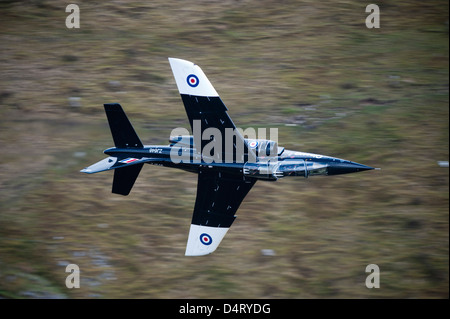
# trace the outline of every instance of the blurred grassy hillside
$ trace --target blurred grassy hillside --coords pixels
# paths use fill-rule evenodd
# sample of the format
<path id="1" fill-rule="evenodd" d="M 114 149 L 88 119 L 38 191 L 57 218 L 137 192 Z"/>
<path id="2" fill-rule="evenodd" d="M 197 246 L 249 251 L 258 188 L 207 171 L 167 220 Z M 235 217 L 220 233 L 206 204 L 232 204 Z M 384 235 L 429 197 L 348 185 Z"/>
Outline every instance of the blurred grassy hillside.
<path id="1" fill-rule="evenodd" d="M 438 165 L 438 161 L 448 161 L 449 129 L 448 1 L 377 1 L 381 11 L 381 29 L 368 29 L 365 25 L 367 1 L 271 1 L 267 0 L 175 1 L 33 1 L 0 1 L 0 241 L 0 297 L 21 298 L 449 298 L 449 169 Z M 241 206 L 235 222 L 215 254 L 196 259 L 183 256 L 196 194 L 196 176 L 185 172 L 148 166 L 143 170 L 128 198 L 111 194 L 112 172 L 90 175 L 80 174 L 79 170 L 103 158 L 102 150 L 113 145 L 102 104 L 109 102 L 121 103 L 145 144 L 166 144 L 172 128 L 189 125 L 166 57 L 177 57 L 193 61 L 202 67 L 228 107 L 230 116 L 239 127 L 278 127 L 280 145 L 290 149 L 327 154 L 383 169 L 345 176 L 287 179 L 272 183 L 258 182 Z M 81 273 L 81 289 L 67 289 L 65 267 L 72 263 L 79 265 Z M 79 4 L 81 28 L 66 29 L 66 6 L 72 2 Z M 381 270 L 380 289 L 366 289 L 366 265 L 377 264 Z"/>

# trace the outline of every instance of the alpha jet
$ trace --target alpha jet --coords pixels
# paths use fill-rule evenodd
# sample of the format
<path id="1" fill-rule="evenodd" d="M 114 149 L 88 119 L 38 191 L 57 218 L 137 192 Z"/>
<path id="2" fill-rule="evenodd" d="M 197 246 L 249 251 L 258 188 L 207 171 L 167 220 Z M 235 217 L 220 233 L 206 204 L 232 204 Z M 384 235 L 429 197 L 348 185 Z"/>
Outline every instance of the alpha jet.
<path id="1" fill-rule="evenodd" d="M 265 181 L 275 181 L 286 176 L 300 176 L 307 177 L 319 175 L 334 175 L 351 173 L 375 169 L 368 166 L 329 156 L 288 150 L 278 146 L 276 141 L 261 139 L 245 139 L 227 114 L 227 108 L 200 67 L 188 61 L 173 58 L 169 58 L 170 65 L 194 135 L 180 136 L 170 136 L 170 145 L 143 145 L 119 103 L 104 104 L 107 117 L 115 146 L 104 151 L 109 157 L 80 171 L 89 174 L 110 170 L 114 170 L 112 193 L 123 195 L 129 194 L 144 164 L 150 164 L 177 168 L 198 174 L 197 194 L 185 254 L 190 257 L 209 254 L 215 251 L 236 218 L 235 214 L 245 197 L 258 180 Z M 203 150 L 211 141 L 203 138 L 208 129 L 217 132 L 213 139 L 222 138 L 220 145 L 226 145 L 225 137 L 230 129 L 233 133 L 232 143 L 216 152 L 219 158 L 232 158 L 227 161 L 217 161 L 217 156 L 211 157 L 211 153 L 204 154 Z M 197 123 L 200 128 L 200 139 L 195 132 Z"/>

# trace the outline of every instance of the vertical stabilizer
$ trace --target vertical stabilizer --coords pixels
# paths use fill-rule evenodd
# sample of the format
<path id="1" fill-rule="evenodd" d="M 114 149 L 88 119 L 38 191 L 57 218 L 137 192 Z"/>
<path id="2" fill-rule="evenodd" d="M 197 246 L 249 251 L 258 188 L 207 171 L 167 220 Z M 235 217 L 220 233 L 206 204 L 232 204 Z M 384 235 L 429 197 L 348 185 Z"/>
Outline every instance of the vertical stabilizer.
<path id="1" fill-rule="evenodd" d="M 127 117 L 120 104 L 116 103 L 112 103 L 110 104 L 104 104 L 105 110 L 115 145 L 118 148 L 142 148 L 143 145 L 130 122 Z"/>

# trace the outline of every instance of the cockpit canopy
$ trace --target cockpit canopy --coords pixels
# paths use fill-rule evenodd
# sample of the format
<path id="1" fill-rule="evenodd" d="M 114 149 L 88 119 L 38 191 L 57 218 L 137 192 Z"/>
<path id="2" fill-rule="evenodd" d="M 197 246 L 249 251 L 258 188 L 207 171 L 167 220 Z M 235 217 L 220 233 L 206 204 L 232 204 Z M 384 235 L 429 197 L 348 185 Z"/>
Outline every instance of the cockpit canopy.
<path id="1" fill-rule="evenodd" d="M 269 157 L 278 156 L 282 154 L 284 150 L 284 147 L 279 147 L 277 142 L 271 140 L 257 139 L 245 139 L 249 148 L 255 150 L 257 156 L 260 157 Z"/>

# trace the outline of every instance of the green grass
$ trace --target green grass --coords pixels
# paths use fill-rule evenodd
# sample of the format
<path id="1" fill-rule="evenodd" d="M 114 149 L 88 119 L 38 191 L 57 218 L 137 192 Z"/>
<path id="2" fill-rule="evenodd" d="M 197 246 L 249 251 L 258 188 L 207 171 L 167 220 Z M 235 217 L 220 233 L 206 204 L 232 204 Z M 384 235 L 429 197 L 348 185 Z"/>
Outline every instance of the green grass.
<path id="1" fill-rule="evenodd" d="M 46 1 L 1 3 L 0 31 L 0 147 L 0 296 L 11 298 L 448 298 L 448 168 L 438 167 L 437 161 L 448 161 L 448 4 L 444 1 L 381 3 L 381 29 L 365 28 L 365 4 L 358 1 L 328 2 L 300 1 L 251 1 L 191 2 L 187 6 L 159 1 L 112 3 L 79 2 L 82 28 L 69 30 L 65 26 L 65 3 Z M 120 102 L 145 144 L 165 144 L 172 128 L 189 125 L 166 57 L 178 57 L 194 61 L 202 67 L 228 107 L 230 116 L 239 127 L 279 127 L 279 143 L 286 148 L 337 156 L 383 169 L 346 176 L 287 179 L 272 183 L 258 182 L 243 202 L 233 226 L 215 253 L 201 258 L 186 258 L 184 253 L 196 192 L 196 175 L 170 169 L 145 167 L 129 197 L 111 195 L 112 173 L 81 175 L 78 170 L 102 158 L 102 151 L 113 144 L 102 106 L 106 102 Z M 365 288 L 365 267 L 373 262 L 381 268 L 381 289 Z M 77 263 L 81 271 L 81 289 L 65 288 L 66 264 Z M 80 97 L 81 107 L 71 107 L 68 97 Z M 260 249 L 272 249 L 276 256 L 263 256 Z"/>

